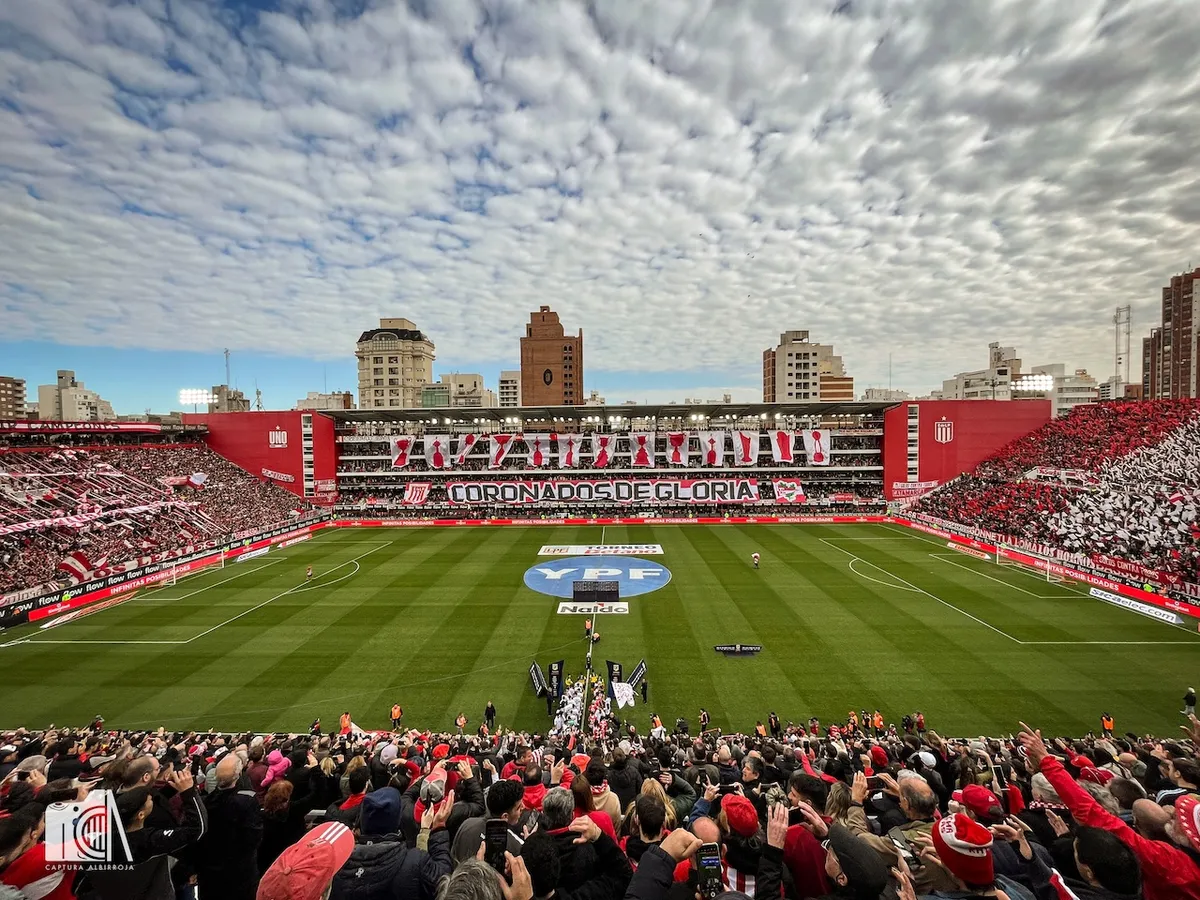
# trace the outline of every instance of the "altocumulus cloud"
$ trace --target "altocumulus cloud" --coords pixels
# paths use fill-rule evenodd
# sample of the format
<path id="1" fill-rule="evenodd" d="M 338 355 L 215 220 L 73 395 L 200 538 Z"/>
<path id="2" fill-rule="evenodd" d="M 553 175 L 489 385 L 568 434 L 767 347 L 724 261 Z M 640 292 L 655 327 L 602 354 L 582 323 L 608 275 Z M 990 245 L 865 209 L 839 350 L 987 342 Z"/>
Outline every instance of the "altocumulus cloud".
<path id="1" fill-rule="evenodd" d="M 548 302 L 589 333 L 589 369 L 652 374 L 721 372 L 754 384 L 760 351 L 785 327 L 805 327 L 838 344 L 860 384 L 882 380 L 892 350 L 901 379 L 916 387 L 980 361 L 987 339 L 1018 343 L 1026 360 L 1085 364 L 1108 375 L 1110 308 L 1131 301 L 1140 331 L 1149 326 L 1158 287 L 1200 252 L 1200 181 L 1193 163 L 1200 136 L 1200 23 L 1192 0 L 674 0 L 529 3 L 518 0 L 261 0 L 238 2 L 40 0 L 0 4 L 0 306 L 4 337 L 131 347 L 253 348 L 319 358 L 344 356 L 357 332 L 381 314 L 410 316 L 434 337 L 442 358 L 511 364 L 526 311 Z"/>

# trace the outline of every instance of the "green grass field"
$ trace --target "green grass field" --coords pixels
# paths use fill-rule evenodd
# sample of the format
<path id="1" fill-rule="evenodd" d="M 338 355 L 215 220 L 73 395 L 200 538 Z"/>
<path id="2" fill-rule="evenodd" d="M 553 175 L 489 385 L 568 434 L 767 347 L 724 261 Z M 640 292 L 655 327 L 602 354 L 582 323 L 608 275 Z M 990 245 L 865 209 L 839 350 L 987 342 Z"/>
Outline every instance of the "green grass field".
<path id="1" fill-rule="evenodd" d="M 630 599 L 630 615 L 600 617 L 596 662 L 619 660 L 629 672 L 643 655 L 647 660 L 651 708 L 636 707 L 631 716 L 643 732 L 651 711 L 670 722 L 705 705 L 721 728 L 747 729 L 773 709 L 785 720 L 842 720 L 850 708 L 882 709 L 889 722 L 919 708 L 936 731 L 956 735 L 1015 731 L 1020 718 L 1054 733 L 1081 734 L 1097 727 L 1101 712 L 1114 714 L 1118 731 L 1177 733 L 1182 690 L 1200 680 L 1200 635 L 1094 601 L 1081 588 L 953 552 L 937 541 L 894 526 L 647 526 L 605 528 L 604 543 L 660 543 L 673 580 L 661 590 Z M 449 729 L 460 710 L 477 726 L 487 699 L 495 701 L 502 726 L 546 728 L 545 707 L 529 687 L 528 664 L 565 658 L 569 675 L 583 671 L 583 617 L 557 614 L 558 599 L 529 590 L 522 580 L 543 544 L 600 544 L 601 527 L 330 529 L 306 543 L 140 593 L 125 603 L 48 630 L 29 625 L 5 633 L 0 651 L 0 727 L 83 724 L 99 712 L 113 728 L 301 730 L 318 714 L 329 729 L 346 708 L 363 728 L 384 728 L 394 700 L 405 706 L 405 725 Z M 712 646 L 728 642 L 762 643 L 765 651 L 753 658 L 725 658 Z M 748 560 L 756 549 L 764 558 L 757 572 Z M 310 563 L 318 576 L 305 585 L 303 568 Z"/>

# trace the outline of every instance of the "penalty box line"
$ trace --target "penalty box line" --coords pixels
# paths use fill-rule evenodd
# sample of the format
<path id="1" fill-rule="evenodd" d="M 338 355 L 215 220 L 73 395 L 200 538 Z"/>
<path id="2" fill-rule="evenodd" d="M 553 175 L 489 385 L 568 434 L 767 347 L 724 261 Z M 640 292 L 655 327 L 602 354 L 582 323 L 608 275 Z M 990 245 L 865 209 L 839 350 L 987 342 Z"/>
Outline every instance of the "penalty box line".
<path id="1" fill-rule="evenodd" d="M 311 582 L 306 581 L 292 587 L 232 617 L 185 640 L 161 641 L 135 640 L 89 640 L 25 639 L 12 642 L 3 646 L 14 646 L 22 644 L 52 644 L 65 645 L 76 644 L 99 645 L 184 645 L 189 644 L 251 613 L 256 611 L 285 596 L 314 589 Z M 314 580 L 348 565 L 355 565 L 355 570 L 330 582 L 321 583 L 318 587 L 326 587 L 352 577 L 360 571 L 359 561 L 385 547 L 392 545 L 394 541 L 381 542 L 375 548 L 352 559 L 334 566 L 321 575 L 315 576 Z"/>
<path id="2" fill-rule="evenodd" d="M 823 538 L 819 539 L 831 548 L 851 557 L 851 562 L 847 565 L 852 573 L 860 577 L 867 577 L 853 568 L 854 562 L 860 561 L 877 569 L 900 583 L 888 585 L 875 579 L 868 579 L 887 587 L 898 590 L 910 590 L 924 595 L 1017 644 L 1026 643 L 1018 639 L 985 621 L 946 601 L 924 589 L 914 585 L 884 568 L 868 560 L 863 559 L 850 551 L 840 547 Z"/>

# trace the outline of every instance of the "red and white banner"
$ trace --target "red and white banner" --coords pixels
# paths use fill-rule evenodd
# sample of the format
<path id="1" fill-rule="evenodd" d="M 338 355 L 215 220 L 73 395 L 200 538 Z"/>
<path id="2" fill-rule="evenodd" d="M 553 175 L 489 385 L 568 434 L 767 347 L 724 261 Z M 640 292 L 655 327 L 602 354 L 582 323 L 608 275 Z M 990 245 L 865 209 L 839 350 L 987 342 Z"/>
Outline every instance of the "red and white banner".
<path id="1" fill-rule="evenodd" d="M 534 480 L 450 482 L 446 485 L 448 502 L 459 505 L 520 505 L 586 503 L 632 504 L 701 504 L 750 503 L 759 501 L 758 481 L 754 478 L 658 479 L 617 478 L 605 480 Z"/>
<path id="2" fill-rule="evenodd" d="M 702 462 L 705 466 L 714 467 L 725 466 L 725 441 L 726 433 L 722 431 L 705 431 L 699 433 L 700 443 L 700 453 Z"/>
<path id="3" fill-rule="evenodd" d="M 455 466 L 461 467 L 466 464 L 467 458 L 477 442 L 477 435 L 473 434 L 464 434 L 457 437 L 457 448 L 454 455 Z"/>
<path id="4" fill-rule="evenodd" d="M 450 455 L 451 439 L 449 435 L 441 434 L 425 434 L 424 439 L 424 448 L 427 465 L 431 469 L 444 469 L 450 467 L 451 453 Z"/>
<path id="5" fill-rule="evenodd" d="M 809 465 L 818 466 L 826 466 L 830 464 L 831 437 L 828 430 L 813 429 L 815 430 L 806 430 L 802 432 L 804 446 Z"/>
<path id="6" fill-rule="evenodd" d="M 152 503 L 121 509 L 112 509 L 46 519 L 22 521 L 8 525 L 0 525 L 0 536 L 38 530 L 45 528 L 69 528 L 76 529 L 106 517 L 122 517 L 142 513 L 155 512 L 169 508 L 186 508 L 197 505 L 176 501 L 157 501 Z"/>
<path id="7" fill-rule="evenodd" d="M 757 465 L 760 449 L 760 431 L 739 431 L 732 432 L 734 463 L 739 466 Z"/>
<path id="8" fill-rule="evenodd" d="M 85 553 L 81 551 L 74 551 L 66 556 L 58 565 L 56 569 L 67 572 L 71 576 L 73 583 L 79 583 L 88 579 L 94 568 Z"/>
<path id="9" fill-rule="evenodd" d="M 400 436 L 391 440 L 391 456 L 393 468 L 404 468 L 408 466 L 411 451 L 413 446 L 414 440 L 411 436 Z"/>
<path id="10" fill-rule="evenodd" d="M 195 489 L 202 489 L 208 478 L 208 474 L 201 472 L 197 472 L 190 475 L 186 481 L 187 485 Z"/>
<path id="11" fill-rule="evenodd" d="M 582 437 L 574 434 L 551 435 L 557 444 L 558 464 L 560 468 L 576 468 L 579 464 L 579 454 L 582 444 Z"/>
<path id="12" fill-rule="evenodd" d="M 526 462 L 528 467 L 535 468 L 541 468 L 551 464 L 551 443 L 549 434 L 533 434 L 525 433 L 523 437 L 527 449 Z"/>
<path id="13" fill-rule="evenodd" d="M 629 432 L 630 462 L 631 467 L 651 468 L 655 466 L 655 432 Z"/>
<path id="14" fill-rule="evenodd" d="M 667 432 L 667 451 L 666 456 L 668 464 L 685 466 L 689 464 L 690 458 L 690 447 L 689 434 L 685 432 Z"/>
<path id="15" fill-rule="evenodd" d="M 426 503 L 432 484 L 428 482 L 410 482 L 405 485 L 405 490 L 401 501 L 403 505 L 423 505 Z"/>
<path id="16" fill-rule="evenodd" d="M 511 450 L 516 435 L 510 434 L 492 434 L 490 438 L 489 467 L 493 469 L 500 468 Z"/>
<path id="17" fill-rule="evenodd" d="M 794 444 L 794 433 L 789 430 L 772 430 L 770 434 L 773 461 L 777 463 L 795 463 Z"/>
<path id="18" fill-rule="evenodd" d="M 772 480 L 776 502 L 781 503 L 805 503 L 807 499 L 802 484 L 799 479 L 791 478 L 777 478 Z"/>
<path id="19" fill-rule="evenodd" d="M 0 433 L 18 433 L 25 432 L 48 433 L 157 433 L 162 431 L 162 425 L 153 423 L 89 422 L 39 421 L 17 420 L 0 420 Z"/>
<path id="20" fill-rule="evenodd" d="M 607 468 L 611 462 L 616 439 L 615 435 L 595 433 L 591 434 L 592 468 Z"/>

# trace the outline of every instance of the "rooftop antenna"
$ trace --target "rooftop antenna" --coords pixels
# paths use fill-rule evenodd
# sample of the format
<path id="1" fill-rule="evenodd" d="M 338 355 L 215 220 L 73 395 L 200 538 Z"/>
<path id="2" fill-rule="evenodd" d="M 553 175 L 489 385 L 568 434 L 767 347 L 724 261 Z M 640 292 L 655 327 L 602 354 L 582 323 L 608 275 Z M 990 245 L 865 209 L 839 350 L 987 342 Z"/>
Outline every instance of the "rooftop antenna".
<path id="1" fill-rule="evenodd" d="M 223 352 L 224 353 L 225 369 L 225 383 L 227 387 L 232 387 L 232 384 L 230 374 L 230 352 L 228 348 L 225 348 Z"/>
<path id="2" fill-rule="evenodd" d="M 264 408 L 262 400 L 262 394 L 261 390 L 257 388 L 257 382 L 255 379 L 255 394 L 256 396 L 254 408 L 257 411 L 264 411 Z"/>

